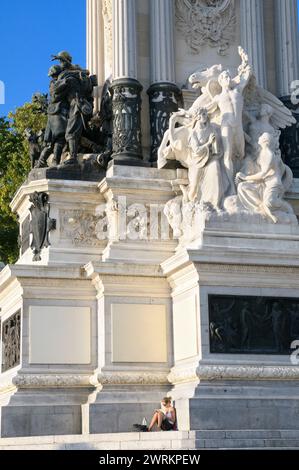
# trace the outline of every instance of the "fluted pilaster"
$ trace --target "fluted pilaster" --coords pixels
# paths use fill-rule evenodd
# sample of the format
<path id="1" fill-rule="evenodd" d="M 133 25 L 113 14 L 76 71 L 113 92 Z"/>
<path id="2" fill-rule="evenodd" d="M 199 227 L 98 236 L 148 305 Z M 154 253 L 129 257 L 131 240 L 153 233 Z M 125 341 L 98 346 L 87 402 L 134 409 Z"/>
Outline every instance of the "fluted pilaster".
<path id="1" fill-rule="evenodd" d="M 112 7 L 112 20 L 113 28 L 112 32 L 113 40 L 113 79 L 112 86 L 113 96 L 112 100 L 113 120 L 113 158 L 116 163 L 127 165 L 143 165 L 142 158 L 141 133 L 141 95 L 142 87 L 137 78 L 137 44 L 136 21 L 136 9 L 135 0 L 113 0 Z"/>
<path id="2" fill-rule="evenodd" d="M 113 26 L 113 79 L 115 80 L 121 78 L 130 78 L 137 79 L 137 48 L 136 25 L 136 11 L 135 0 L 113 0 L 112 8 Z"/>
<path id="3" fill-rule="evenodd" d="M 151 42 L 151 83 L 162 82 L 168 82 L 175 83 L 175 69 L 174 46 L 174 4 L 173 0 L 151 0 L 150 5 L 150 20 Z"/>
<path id="4" fill-rule="evenodd" d="M 256 76 L 258 84 L 263 87 L 267 88 L 266 62 L 265 55 L 264 17 L 263 6 L 263 1 L 259 0 L 241 0 L 240 5 L 241 11 L 240 15 L 241 21 L 241 44 L 248 54 Z"/>
<path id="5" fill-rule="evenodd" d="M 151 85 L 148 91 L 150 106 L 151 144 L 151 153 L 150 162 L 157 162 L 157 152 L 165 132 L 168 127 L 169 118 L 172 112 L 178 110 L 178 102 L 180 98 L 180 91 L 175 83 L 175 65 L 174 42 L 174 4 L 173 0 L 150 0 L 150 26 L 151 48 Z"/>
<path id="6" fill-rule="evenodd" d="M 86 40 L 87 47 L 86 51 L 87 67 L 89 71 L 97 76 L 99 86 L 103 84 L 105 80 L 104 69 L 104 40 L 102 20 L 102 0 L 87 0 L 87 29 L 86 27 L 87 35 L 87 42 Z M 96 99 L 95 102 L 95 107 L 97 111 L 99 107 L 99 97 L 100 87 L 95 87 L 94 94 Z"/>
<path id="7" fill-rule="evenodd" d="M 298 37 L 298 17 L 297 0 L 274 0 L 275 12 L 275 25 L 276 47 L 276 61 L 277 67 L 276 71 L 277 79 L 277 93 L 279 97 L 287 96 L 291 94 L 291 82 L 299 79 L 299 69 L 298 48 L 299 44 Z"/>

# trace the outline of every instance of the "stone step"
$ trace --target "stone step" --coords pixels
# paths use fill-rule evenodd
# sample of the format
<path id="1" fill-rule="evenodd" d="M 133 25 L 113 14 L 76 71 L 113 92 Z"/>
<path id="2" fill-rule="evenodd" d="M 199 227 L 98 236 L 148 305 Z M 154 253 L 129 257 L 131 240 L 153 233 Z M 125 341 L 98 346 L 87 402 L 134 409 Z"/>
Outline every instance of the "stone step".
<path id="1" fill-rule="evenodd" d="M 92 450 L 168 450 L 217 449 L 276 449 L 280 448 L 295 449 L 299 449 L 299 431 L 292 430 L 201 430 L 199 431 L 175 431 L 159 433 L 158 432 L 148 433 L 137 433 L 135 432 L 127 433 L 77 435 L 49 436 L 30 437 L 4 438 L 0 439 L 0 450 Z"/>
<path id="2" fill-rule="evenodd" d="M 209 449 L 269 449 L 278 448 L 299 449 L 299 439 L 259 439 L 245 438 L 243 439 L 207 439 L 196 441 L 196 448 Z"/>
<path id="3" fill-rule="evenodd" d="M 204 430 L 192 431 L 195 435 L 197 440 L 204 439 L 245 439 L 249 438 L 260 439 L 274 439 L 278 438 L 295 439 L 299 439 L 299 430 L 266 430 L 252 429 L 250 430 Z"/>

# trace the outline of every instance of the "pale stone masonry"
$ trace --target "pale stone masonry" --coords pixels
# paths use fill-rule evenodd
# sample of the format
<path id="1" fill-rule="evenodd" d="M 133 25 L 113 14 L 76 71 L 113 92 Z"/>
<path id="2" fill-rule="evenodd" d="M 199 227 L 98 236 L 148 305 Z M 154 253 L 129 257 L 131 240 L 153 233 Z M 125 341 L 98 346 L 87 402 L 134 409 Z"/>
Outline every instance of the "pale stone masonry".
<path id="1" fill-rule="evenodd" d="M 298 6 L 296 0 L 275 0 L 274 5 L 275 22 L 276 54 L 276 62 L 277 66 L 276 70 L 277 78 L 277 95 L 281 97 L 289 95 L 292 81 L 299 79 L 299 63 L 298 40 Z"/>
<path id="2" fill-rule="evenodd" d="M 267 88 L 267 78 L 265 54 L 265 43 L 264 20 L 264 2 L 259 0 L 241 0 L 240 3 L 241 8 L 240 12 L 241 24 L 241 43 L 248 54 L 256 74 L 257 80 L 260 86 Z"/>
<path id="3" fill-rule="evenodd" d="M 2 350 L 0 381 L 0 449 L 159 449 L 299 447 L 298 392 L 299 371 L 293 342 L 299 339 L 299 185 L 287 165 L 295 169 L 299 153 L 295 105 L 290 105 L 291 80 L 299 79 L 298 60 L 297 8 L 294 0 L 219 0 L 195 2 L 188 0 L 87 0 L 87 67 L 98 76 L 97 99 L 106 81 L 110 80 L 106 99 L 112 110 L 112 160 L 105 169 L 95 172 L 100 154 L 80 154 L 80 165 L 91 163 L 88 175 L 69 166 L 32 170 L 10 204 L 19 221 L 21 249 L 17 262 L 0 271 L 0 307 Z M 164 395 L 172 396 L 177 411 L 178 431 L 166 433 L 134 433 L 132 426 L 145 418 L 149 421 Z M 283 133 L 280 153 L 280 129 Z"/>

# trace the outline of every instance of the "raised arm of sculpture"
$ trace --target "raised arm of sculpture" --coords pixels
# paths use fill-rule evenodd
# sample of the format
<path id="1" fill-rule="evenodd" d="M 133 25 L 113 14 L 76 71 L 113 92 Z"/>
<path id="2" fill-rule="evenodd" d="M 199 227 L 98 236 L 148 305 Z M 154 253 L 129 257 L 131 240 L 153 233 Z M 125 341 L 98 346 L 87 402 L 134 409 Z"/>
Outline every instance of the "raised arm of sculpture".
<path id="1" fill-rule="evenodd" d="M 182 194 L 167 205 L 176 215 L 176 231 L 182 233 L 182 242 L 193 240 L 199 235 L 199 229 L 194 222 L 197 216 L 210 218 L 233 217 L 243 217 L 245 222 L 254 223 L 260 218 L 261 223 L 266 222 L 298 224 L 292 208 L 284 198 L 292 182 L 292 172 L 282 161 L 279 146 L 280 129 L 290 126 L 296 122 L 290 110 L 286 108 L 282 102 L 269 92 L 257 85 L 254 73 L 245 50 L 239 46 L 238 50 L 241 62 L 236 75 L 218 65 L 193 73 L 188 80 L 194 88 L 199 88 L 201 93 L 188 111 L 180 110 L 172 115 L 159 152 L 158 167 L 161 168 L 168 158 L 178 160 L 187 170 L 188 183 L 181 187 Z"/>
<path id="2" fill-rule="evenodd" d="M 238 68 L 238 75 L 233 79 L 234 83 L 236 83 L 240 90 L 243 91 L 246 86 L 248 85 L 249 81 L 253 76 L 253 72 L 251 67 L 249 63 L 249 59 L 248 55 L 245 51 L 241 46 L 239 46 L 238 51 L 239 55 L 241 59 L 241 63 L 239 67 Z"/>

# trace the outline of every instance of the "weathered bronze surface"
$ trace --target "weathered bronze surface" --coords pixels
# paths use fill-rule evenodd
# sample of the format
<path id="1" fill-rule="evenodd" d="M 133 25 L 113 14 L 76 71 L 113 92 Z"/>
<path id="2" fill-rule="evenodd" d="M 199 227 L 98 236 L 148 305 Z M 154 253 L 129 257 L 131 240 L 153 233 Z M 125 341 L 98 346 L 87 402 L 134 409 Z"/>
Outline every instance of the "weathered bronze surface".
<path id="1" fill-rule="evenodd" d="M 292 341 L 299 339 L 299 299 L 295 298 L 284 298 L 249 296 L 239 296 L 209 295 L 209 317 L 210 339 L 210 353 L 216 353 L 269 354 L 290 354 Z"/>

